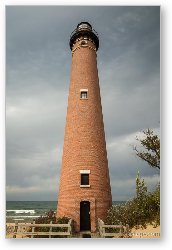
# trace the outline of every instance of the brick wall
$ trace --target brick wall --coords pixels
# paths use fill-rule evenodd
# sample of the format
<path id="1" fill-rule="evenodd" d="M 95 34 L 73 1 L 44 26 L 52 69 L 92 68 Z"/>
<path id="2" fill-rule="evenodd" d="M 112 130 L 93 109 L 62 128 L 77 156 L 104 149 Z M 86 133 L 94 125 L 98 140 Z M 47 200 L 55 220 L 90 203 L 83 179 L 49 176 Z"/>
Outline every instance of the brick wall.
<path id="1" fill-rule="evenodd" d="M 72 62 L 70 83 L 67 112 L 65 133 L 62 163 L 58 200 L 57 217 L 66 216 L 71 217 L 75 222 L 75 227 L 78 232 L 80 229 L 80 201 L 90 201 L 91 232 L 96 231 L 97 218 L 105 219 L 107 210 L 111 206 L 112 202 L 108 165 L 104 128 L 100 92 L 96 56 L 96 50 L 93 41 L 87 39 L 87 47 L 80 46 L 82 39 L 77 40 L 72 49 Z M 90 187 L 80 187 L 80 170 L 90 170 L 89 179 Z M 88 99 L 80 99 L 80 89 L 88 89 Z"/>

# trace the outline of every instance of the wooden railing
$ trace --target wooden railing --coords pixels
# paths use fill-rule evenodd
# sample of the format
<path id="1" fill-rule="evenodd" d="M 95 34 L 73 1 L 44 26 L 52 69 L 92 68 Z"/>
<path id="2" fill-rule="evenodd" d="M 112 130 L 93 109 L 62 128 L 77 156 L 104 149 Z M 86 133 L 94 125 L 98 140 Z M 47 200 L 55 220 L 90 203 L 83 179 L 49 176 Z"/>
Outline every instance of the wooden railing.
<path id="1" fill-rule="evenodd" d="M 128 225 L 124 226 L 122 224 L 118 225 L 105 225 L 103 221 L 100 219 L 98 219 L 98 226 L 100 237 L 104 238 L 109 237 L 113 237 L 117 238 L 128 237 L 129 235 L 129 227 Z M 118 233 L 114 232 L 106 232 L 106 229 L 119 229 L 119 232 Z"/>
<path id="2" fill-rule="evenodd" d="M 9 222 L 7 228 L 7 233 L 9 233 L 11 234 L 13 238 L 16 238 L 16 235 L 20 235 L 23 237 L 27 236 L 31 236 L 31 238 L 34 238 L 34 236 L 48 236 L 50 239 L 52 235 L 53 236 L 62 236 L 71 237 L 72 233 L 72 219 L 70 219 L 68 223 L 69 224 L 52 224 L 52 222 L 49 223 L 51 224 L 35 224 L 35 222 L 31 223 L 15 223 L 15 225 L 11 223 L 11 226 Z M 44 227 L 49 228 L 49 231 L 47 232 L 35 232 L 35 228 L 41 228 Z M 55 232 L 52 231 L 53 228 L 66 228 L 66 232 L 61 231 Z M 29 228 L 32 228 L 31 232 L 28 231 Z M 9 229 L 9 232 L 8 231 Z"/>

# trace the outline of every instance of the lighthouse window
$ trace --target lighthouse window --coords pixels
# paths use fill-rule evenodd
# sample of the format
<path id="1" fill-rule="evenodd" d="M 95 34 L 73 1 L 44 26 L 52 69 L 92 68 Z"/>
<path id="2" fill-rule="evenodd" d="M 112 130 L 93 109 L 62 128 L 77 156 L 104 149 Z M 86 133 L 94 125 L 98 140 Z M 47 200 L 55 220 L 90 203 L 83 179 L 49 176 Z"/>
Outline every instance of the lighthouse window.
<path id="1" fill-rule="evenodd" d="M 81 185 L 89 185 L 89 174 L 81 174 Z"/>
<path id="2" fill-rule="evenodd" d="M 80 47 L 88 47 L 87 41 L 83 41 L 85 40 L 81 41 L 80 45 L 82 46 Z"/>
<path id="3" fill-rule="evenodd" d="M 81 91 L 80 94 L 80 98 L 83 99 L 87 99 L 87 91 Z"/>

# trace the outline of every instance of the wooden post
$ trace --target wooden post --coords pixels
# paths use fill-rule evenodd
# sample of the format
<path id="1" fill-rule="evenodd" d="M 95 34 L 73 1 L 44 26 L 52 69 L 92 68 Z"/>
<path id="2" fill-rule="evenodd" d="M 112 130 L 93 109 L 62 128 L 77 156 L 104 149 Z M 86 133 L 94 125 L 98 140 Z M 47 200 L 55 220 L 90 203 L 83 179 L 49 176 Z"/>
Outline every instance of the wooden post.
<path id="1" fill-rule="evenodd" d="M 126 224 L 126 232 L 128 238 L 129 236 L 129 226 L 130 225 Z"/>
<path id="2" fill-rule="evenodd" d="M 101 219 L 102 229 L 103 238 L 105 238 L 105 233 L 106 235 L 105 228 L 103 227 L 104 225 L 104 223 Z"/>
<path id="3" fill-rule="evenodd" d="M 121 237 L 122 235 L 122 231 L 123 227 L 121 221 L 120 223 L 120 232 L 119 236 Z"/>
<path id="4" fill-rule="evenodd" d="M 32 227 L 32 233 L 34 233 L 35 227 Z M 34 238 L 34 235 L 31 235 L 31 238 Z M 35 224 L 35 221 L 32 223 Z"/>
<path id="5" fill-rule="evenodd" d="M 103 227 L 104 223 L 101 219 L 98 219 L 98 222 L 100 235 L 103 239 L 105 236 L 105 228 Z"/>
<path id="6" fill-rule="evenodd" d="M 67 237 L 71 237 L 72 231 L 71 222 L 72 224 L 72 219 L 70 219 L 68 223 L 69 224 L 68 231 L 70 234 L 71 235 Z"/>
<path id="7" fill-rule="evenodd" d="M 101 238 L 102 236 L 102 232 L 100 219 L 98 217 L 98 227 L 100 235 Z"/>
<path id="8" fill-rule="evenodd" d="M 14 233 L 18 233 L 17 232 L 18 228 L 18 223 L 16 221 L 15 226 Z M 16 234 L 14 234 L 13 237 L 14 238 L 16 238 Z"/>
<path id="9" fill-rule="evenodd" d="M 50 226 L 49 233 L 53 232 L 52 231 L 52 226 Z M 51 234 L 49 234 L 49 238 L 51 238 Z M 52 224 L 52 221 L 50 221 L 50 224 Z"/>

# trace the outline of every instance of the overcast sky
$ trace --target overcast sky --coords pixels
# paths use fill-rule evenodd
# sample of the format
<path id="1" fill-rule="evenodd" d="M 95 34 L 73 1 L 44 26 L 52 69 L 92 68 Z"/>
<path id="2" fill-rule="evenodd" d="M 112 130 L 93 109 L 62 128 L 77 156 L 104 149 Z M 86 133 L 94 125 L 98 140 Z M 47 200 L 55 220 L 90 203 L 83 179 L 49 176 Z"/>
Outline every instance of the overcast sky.
<path id="1" fill-rule="evenodd" d="M 99 76 L 107 149 L 113 200 L 126 200 L 133 197 L 135 193 L 135 180 L 138 169 L 150 189 L 154 188 L 159 179 L 159 174 L 158 170 L 150 168 L 147 164 L 136 157 L 131 146 L 136 144 L 135 136 L 148 127 L 159 133 L 160 118 L 160 7 L 92 7 L 26 6 L 7 6 L 6 11 L 6 170 L 7 200 L 57 200 L 64 134 L 71 63 L 71 52 L 69 46 L 69 38 L 71 33 L 80 21 L 88 21 L 99 34 L 100 46 L 97 55 Z"/>

